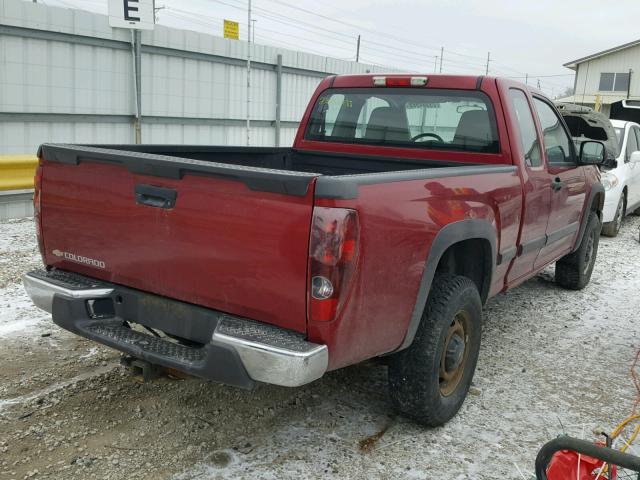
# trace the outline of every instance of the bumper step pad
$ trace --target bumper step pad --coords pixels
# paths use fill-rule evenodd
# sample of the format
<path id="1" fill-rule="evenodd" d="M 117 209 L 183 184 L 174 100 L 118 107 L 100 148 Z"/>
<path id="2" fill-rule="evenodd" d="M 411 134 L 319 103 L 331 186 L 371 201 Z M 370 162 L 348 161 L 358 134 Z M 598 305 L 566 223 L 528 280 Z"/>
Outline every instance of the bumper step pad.
<path id="1" fill-rule="evenodd" d="M 178 344 L 168 340 L 133 330 L 118 322 L 118 324 L 114 323 L 99 323 L 85 327 L 86 331 L 100 338 L 108 339 L 120 345 L 130 345 L 135 346 L 146 352 L 172 359 L 181 363 L 195 363 L 204 361 L 206 353 L 203 348 L 196 348 Z"/>
<path id="2" fill-rule="evenodd" d="M 75 273 L 58 270 L 52 270 L 48 271 L 42 270 L 37 270 L 29 273 L 30 276 L 47 282 L 60 287 L 71 290 L 85 290 L 99 288 L 110 288 L 114 285 L 98 280 L 89 278 Z"/>

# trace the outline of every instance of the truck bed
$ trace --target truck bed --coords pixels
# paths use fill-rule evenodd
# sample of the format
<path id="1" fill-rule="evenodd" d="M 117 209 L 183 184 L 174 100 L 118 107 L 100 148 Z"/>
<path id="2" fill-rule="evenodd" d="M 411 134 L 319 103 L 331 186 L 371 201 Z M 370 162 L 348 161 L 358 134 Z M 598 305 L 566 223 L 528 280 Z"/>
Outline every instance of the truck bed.
<path id="1" fill-rule="evenodd" d="M 41 225 L 46 265 L 235 315 L 277 325 L 298 332 L 305 332 L 307 327 L 307 270 L 310 223 L 317 199 L 357 199 L 361 185 L 515 170 L 513 166 L 472 165 L 450 162 L 387 158 L 297 151 L 293 149 L 156 145 L 69 145 L 43 144 L 39 153 L 42 168 Z"/>

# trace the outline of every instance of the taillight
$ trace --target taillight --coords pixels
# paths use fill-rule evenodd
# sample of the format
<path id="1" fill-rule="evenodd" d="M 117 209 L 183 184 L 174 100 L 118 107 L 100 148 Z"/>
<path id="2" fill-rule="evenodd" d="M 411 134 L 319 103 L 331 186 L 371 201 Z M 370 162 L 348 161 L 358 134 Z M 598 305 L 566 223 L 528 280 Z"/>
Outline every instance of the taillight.
<path id="1" fill-rule="evenodd" d="M 45 260 L 45 254 L 41 229 L 41 195 L 43 171 L 42 160 L 39 159 L 34 178 L 34 192 L 33 201 L 34 217 L 36 234 L 39 250 L 43 260 Z"/>
<path id="2" fill-rule="evenodd" d="M 348 286 L 354 271 L 358 253 L 359 231 L 357 212 L 353 210 L 340 208 L 314 207 L 310 241 L 309 261 L 310 265 L 310 283 L 309 287 L 310 321 L 329 321 L 335 319 L 343 304 L 348 290 Z"/>

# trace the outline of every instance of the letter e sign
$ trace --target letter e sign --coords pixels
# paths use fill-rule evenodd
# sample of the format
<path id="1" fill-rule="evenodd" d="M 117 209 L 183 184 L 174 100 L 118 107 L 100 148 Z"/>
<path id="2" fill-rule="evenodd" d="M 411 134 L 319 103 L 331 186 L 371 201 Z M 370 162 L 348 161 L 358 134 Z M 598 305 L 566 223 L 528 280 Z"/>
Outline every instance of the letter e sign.
<path id="1" fill-rule="evenodd" d="M 150 30 L 154 28 L 154 0 L 109 0 L 109 23 L 111 27 L 133 29 L 141 29 Z"/>

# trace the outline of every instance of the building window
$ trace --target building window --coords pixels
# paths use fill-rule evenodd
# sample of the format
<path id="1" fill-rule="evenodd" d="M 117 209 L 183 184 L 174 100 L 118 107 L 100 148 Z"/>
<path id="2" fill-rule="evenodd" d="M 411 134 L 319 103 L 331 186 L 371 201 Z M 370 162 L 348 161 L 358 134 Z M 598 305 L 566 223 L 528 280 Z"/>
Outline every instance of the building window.
<path id="1" fill-rule="evenodd" d="M 615 75 L 614 90 L 615 91 L 627 91 L 629 84 L 629 73 L 618 73 Z"/>
<path id="2" fill-rule="evenodd" d="M 629 83 L 629 73 L 601 73 L 599 87 L 599 91 L 627 91 Z"/>

